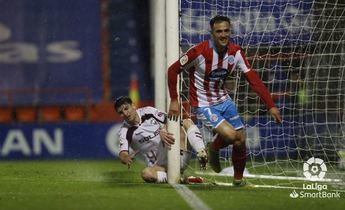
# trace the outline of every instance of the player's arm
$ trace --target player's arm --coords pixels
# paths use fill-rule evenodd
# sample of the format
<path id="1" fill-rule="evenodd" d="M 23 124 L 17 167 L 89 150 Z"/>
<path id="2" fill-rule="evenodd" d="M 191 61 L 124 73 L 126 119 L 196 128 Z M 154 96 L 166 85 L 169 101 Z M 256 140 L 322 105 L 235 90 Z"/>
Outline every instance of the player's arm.
<path id="1" fill-rule="evenodd" d="M 122 163 L 128 166 L 128 168 L 129 168 L 133 161 L 133 157 L 135 156 L 129 154 L 129 146 L 130 144 L 126 138 L 127 131 L 128 130 L 122 127 L 119 132 L 118 134 L 119 138 L 119 158 L 121 162 Z"/>
<path id="2" fill-rule="evenodd" d="M 167 121 L 167 114 L 164 112 L 157 109 L 153 107 L 146 107 L 147 114 L 148 113 L 149 113 L 153 115 L 153 116 L 160 125 L 159 133 L 161 141 L 170 148 L 171 145 L 174 144 L 175 140 L 172 133 L 169 133 L 167 130 L 167 125 L 166 127 Z"/>
<path id="3" fill-rule="evenodd" d="M 168 76 L 167 74 L 168 80 L 168 87 L 171 101 L 170 102 L 168 113 L 168 117 L 171 119 L 176 120 L 180 113 L 179 112 L 179 106 L 178 99 L 177 86 L 178 74 L 182 73 L 183 68 L 187 66 L 189 64 L 194 61 L 198 54 L 197 49 L 193 47 L 177 61 L 171 65 L 168 69 Z"/>
<path id="4" fill-rule="evenodd" d="M 120 160 L 123 164 L 128 165 L 128 166 L 132 164 L 133 160 L 133 158 L 129 153 L 128 151 L 122 150 L 124 151 L 120 151 L 119 156 Z"/>
<path id="5" fill-rule="evenodd" d="M 175 140 L 172 133 L 169 133 L 167 130 L 167 114 L 164 112 L 157 110 L 159 109 L 153 108 L 153 114 L 155 118 L 160 124 L 160 128 L 159 133 L 161 141 L 170 148 L 171 145 L 174 144 Z"/>
<path id="6" fill-rule="evenodd" d="M 168 132 L 166 128 L 166 125 L 165 125 L 160 128 L 160 137 L 162 142 L 164 142 L 164 144 L 168 146 L 169 149 L 175 142 L 175 139 L 172 133 Z"/>
<path id="7" fill-rule="evenodd" d="M 255 71 L 253 71 L 248 61 L 247 60 L 243 50 L 239 50 L 236 55 L 237 57 L 238 55 L 239 64 L 238 64 L 240 68 L 244 74 L 246 78 L 249 83 L 252 90 L 257 93 L 266 106 L 267 109 L 271 115 L 277 123 L 281 123 L 282 121 L 279 110 L 277 108 L 269 92 L 264 84 Z"/>

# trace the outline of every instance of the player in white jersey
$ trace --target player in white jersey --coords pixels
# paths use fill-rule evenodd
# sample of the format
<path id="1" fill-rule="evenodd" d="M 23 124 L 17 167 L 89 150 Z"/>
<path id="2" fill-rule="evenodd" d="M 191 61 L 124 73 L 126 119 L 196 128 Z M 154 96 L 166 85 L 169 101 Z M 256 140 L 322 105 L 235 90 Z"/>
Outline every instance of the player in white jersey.
<path id="1" fill-rule="evenodd" d="M 144 181 L 149 182 L 166 182 L 167 178 L 167 151 L 175 141 L 173 134 L 166 131 L 165 126 L 167 119 L 167 115 L 153 107 L 149 107 L 136 108 L 129 97 L 121 96 L 115 101 L 114 106 L 115 110 L 124 120 L 123 125 L 118 133 L 120 140 L 120 150 L 119 157 L 122 163 L 128 165 L 128 167 L 132 164 L 133 158 L 137 155 L 143 159 L 147 167 L 142 171 L 141 175 Z M 206 169 L 207 158 L 207 154 L 203 140 L 198 128 L 189 119 L 183 121 L 183 126 L 187 131 L 187 137 L 190 144 L 197 154 L 201 167 Z M 188 163 L 190 156 L 190 152 L 186 151 L 181 151 L 181 170 L 185 169 Z M 130 147 L 134 151 L 130 155 Z"/>

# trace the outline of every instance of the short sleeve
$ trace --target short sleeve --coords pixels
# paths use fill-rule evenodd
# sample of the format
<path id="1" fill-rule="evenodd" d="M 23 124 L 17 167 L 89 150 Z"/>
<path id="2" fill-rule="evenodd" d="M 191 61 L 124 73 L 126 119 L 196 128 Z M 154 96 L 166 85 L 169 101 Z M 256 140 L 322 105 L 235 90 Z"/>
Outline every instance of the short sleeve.
<path id="1" fill-rule="evenodd" d="M 241 72 L 245 73 L 249 71 L 250 71 L 251 67 L 251 66 L 246 58 L 246 57 L 242 49 L 240 49 L 236 52 L 235 59 L 237 62 L 237 66 L 241 71 Z"/>

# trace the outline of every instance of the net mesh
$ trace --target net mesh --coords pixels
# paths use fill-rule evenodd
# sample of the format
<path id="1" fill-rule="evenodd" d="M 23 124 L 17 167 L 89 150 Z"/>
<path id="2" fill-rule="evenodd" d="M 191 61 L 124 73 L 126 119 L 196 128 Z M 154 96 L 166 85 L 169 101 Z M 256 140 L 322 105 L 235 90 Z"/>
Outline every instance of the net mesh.
<path id="1" fill-rule="evenodd" d="M 327 166 L 327 172 L 325 178 L 336 179 L 337 185 L 343 186 L 345 178 L 344 170 L 345 128 L 345 4 L 341 1 L 284 0 L 280 1 L 247 0 L 243 1 L 223 0 L 180 0 L 180 43 L 183 52 L 195 44 L 210 38 L 209 19 L 215 15 L 225 15 L 231 19 L 231 41 L 241 46 L 244 50 L 250 63 L 271 93 L 274 100 L 282 115 L 284 122 L 278 126 L 270 117 L 263 104 L 258 97 L 250 88 L 244 77 L 237 71 L 232 72 L 227 81 L 227 89 L 229 94 L 235 102 L 239 112 L 245 124 L 245 130 L 247 137 L 247 169 L 250 174 L 258 174 L 270 176 L 276 176 L 269 181 L 259 177 L 258 182 L 291 185 L 292 181 L 288 179 L 280 179 L 279 176 L 288 177 L 303 177 L 303 165 L 310 157 L 321 158 Z M 184 72 L 181 81 L 181 98 L 184 111 L 190 114 L 190 109 L 188 105 L 188 73 Z M 223 168 L 229 167 L 230 148 L 222 151 Z M 210 129 L 200 126 L 204 134 L 205 142 L 211 141 L 212 133 Z M 209 179 L 218 180 L 221 178 L 213 174 Z"/>

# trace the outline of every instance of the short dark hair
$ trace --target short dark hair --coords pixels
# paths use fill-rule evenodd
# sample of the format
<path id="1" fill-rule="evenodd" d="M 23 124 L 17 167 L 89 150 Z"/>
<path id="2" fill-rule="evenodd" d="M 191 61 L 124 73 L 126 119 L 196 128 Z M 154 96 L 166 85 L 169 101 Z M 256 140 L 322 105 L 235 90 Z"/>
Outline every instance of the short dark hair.
<path id="1" fill-rule="evenodd" d="M 118 111 L 118 109 L 124 104 L 131 104 L 131 106 L 133 102 L 132 101 L 128 96 L 121 96 L 117 98 L 114 102 L 114 108 L 117 113 Z"/>
<path id="2" fill-rule="evenodd" d="M 213 29 L 214 24 L 220 22 L 224 22 L 224 21 L 229 23 L 230 25 L 230 19 L 228 17 L 220 15 L 217 15 L 213 17 L 210 21 L 210 28 Z"/>

